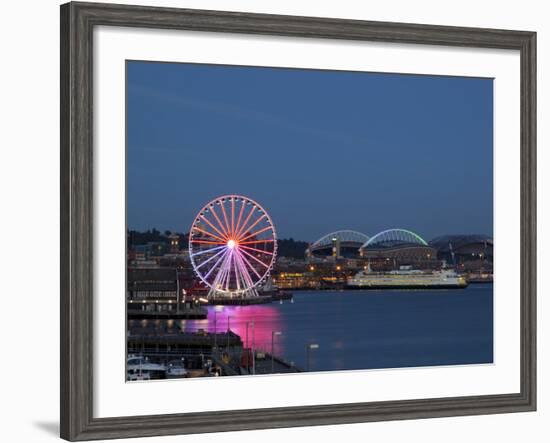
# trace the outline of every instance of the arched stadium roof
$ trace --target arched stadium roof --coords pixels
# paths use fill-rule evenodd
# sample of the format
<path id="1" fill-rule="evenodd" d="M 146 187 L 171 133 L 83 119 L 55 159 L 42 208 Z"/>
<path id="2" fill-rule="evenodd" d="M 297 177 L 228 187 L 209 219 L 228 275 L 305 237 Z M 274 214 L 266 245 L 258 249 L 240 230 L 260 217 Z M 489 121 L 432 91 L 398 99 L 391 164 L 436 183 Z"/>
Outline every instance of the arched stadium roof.
<path id="1" fill-rule="evenodd" d="M 358 247 L 362 244 L 369 240 L 369 238 L 367 235 L 357 231 L 349 230 L 340 230 L 327 234 L 320 238 L 311 245 L 311 250 L 323 249 L 324 248 L 332 245 L 333 239 L 338 239 L 342 243 L 357 243 Z"/>
<path id="2" fill-rule="evenodd" d="M 382 231 L 372 237 L 362 245 L 362 248 L 389 247 L 414 244 L 424 246 L 428 246 L 428 243 L 420 236 L 412 231 L 400 228 L 395 228 Z"/>

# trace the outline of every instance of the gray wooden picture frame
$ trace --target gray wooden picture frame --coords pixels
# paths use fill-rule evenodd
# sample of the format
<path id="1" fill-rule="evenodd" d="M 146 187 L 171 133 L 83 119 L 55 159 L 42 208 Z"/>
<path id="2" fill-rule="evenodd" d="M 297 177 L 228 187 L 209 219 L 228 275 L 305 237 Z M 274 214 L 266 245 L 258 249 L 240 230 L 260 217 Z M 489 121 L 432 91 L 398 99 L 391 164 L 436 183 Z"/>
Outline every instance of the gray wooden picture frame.
<path id="1" fill-rule="evenodd" d="M 536 33 L 531 32 L 303 17 L 87 3 L 69 3 L 61 6 L 61 254 L 61 399 L 61 437 L 70 441 L 303 426 L 528 411 L 536 410 Z M 438 45 L 519 50 L 521 59 L 521 316 L 521 392 L 491 395 L 261 409 L 141 416 L 98 418 L 93 417 L 93 182 L 92 103 L 93 28 L 98 25 L 221 32 Z"/>

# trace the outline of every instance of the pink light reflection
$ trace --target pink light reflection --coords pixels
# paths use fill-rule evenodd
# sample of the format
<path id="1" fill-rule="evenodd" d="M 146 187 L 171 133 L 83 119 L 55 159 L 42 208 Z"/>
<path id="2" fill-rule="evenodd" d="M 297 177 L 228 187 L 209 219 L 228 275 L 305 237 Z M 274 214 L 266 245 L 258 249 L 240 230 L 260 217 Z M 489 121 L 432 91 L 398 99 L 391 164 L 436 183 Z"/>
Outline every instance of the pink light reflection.
<path id="1" fill-rule="evenodd" d="M 248 321 L 248 347 L 252 347 L 254 339 L 254 345 L 255 349 L 271 352 L 272 331 L 279 331 L 285 333 L 286 326 L 277 309 L 268 305 L 253 305 L 251 306 L 208 306 L 208 320 L 197 321 L 203 323 L 203 328 L 212 333 L 216 331 L 219 333 L 223 333 L 227 332 L 228 326 L 232 332 L 240 336 L 245 347 L 247 346 L 246 340 L 247 326 Z M 284 355 L 284 347 L 279 336 L 274 338 L 274 349 L 276 355 Z M 193 322 L 187 321 L 186 326 Z M 254 327 L 251 326 L 254 321 Z M 206 325 L 202 322 L 207 322 Z"/>

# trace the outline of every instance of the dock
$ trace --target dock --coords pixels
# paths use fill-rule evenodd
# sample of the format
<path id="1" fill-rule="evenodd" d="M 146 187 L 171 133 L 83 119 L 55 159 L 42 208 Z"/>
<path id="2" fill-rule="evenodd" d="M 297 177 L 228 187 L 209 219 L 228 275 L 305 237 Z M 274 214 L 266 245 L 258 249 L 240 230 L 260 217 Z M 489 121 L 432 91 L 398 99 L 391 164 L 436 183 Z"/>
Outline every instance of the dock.
<path id="1" fill-rule="evenodd" d="M 292 292 L 288 291 L 278 291 L 278 292 L 266 295 L 262 295 L 251 297 L 241 298 L 237 297 L 231 298 L 225 297 L 209 298 L 208 304 L 213 305 L 239 305 L 244 306 L 249 305 L 268 304 L 276 301 L 287 300 L 291 300 L 293 296 Z"/>
<path id="2" fill-rule="evenodd" d="M 208 299 L 208 304 L 213 305 L 242 305 L 240 306 L 252 305 L 265 304 L 272 303 L 273 300 L 271 296 L 256 296 L 258 297 L 236 298 L 220 297 Z"/>
<path id="3" fill-rule="evenodd" d="M 140 320 L 147 319 L 158 320 L 156 319 L 166 320 L 175 319 L 173 320 L 188 319 L 206 319 L 208 314 L 208 310 L 201 306 L 191 307 L 183 307 L 179 310 L 169 311 L 152 311 L 137 309 L 129 306 L 127 312 L 127 318 Z"/>
<path id="4" fill-rule="evenodd" d="M 243 343 L 239 335 L 230 331 L 226 333 L 191 333 L 185 332 L 174 334 L 134 334 L 130 333 L 127 338 L 129 352 L 146 351 L 164 352 L 168 351 L 173 352 L 180 352 L 184 353 L 191 349 L 196 349 L 204 350 L 205 353 L 210 353 L 213 346 L 242 347 Z"/>

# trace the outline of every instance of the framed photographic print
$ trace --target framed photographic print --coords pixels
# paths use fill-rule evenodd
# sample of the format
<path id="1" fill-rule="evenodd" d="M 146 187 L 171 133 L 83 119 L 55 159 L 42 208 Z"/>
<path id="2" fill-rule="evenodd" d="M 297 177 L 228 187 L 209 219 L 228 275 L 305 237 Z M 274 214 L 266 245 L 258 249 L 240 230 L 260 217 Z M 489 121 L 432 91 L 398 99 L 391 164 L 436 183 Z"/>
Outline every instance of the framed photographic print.
<path id="1" fill-rule="evenodd" d="M 535 165 L 536 34 L 531 32 L 70 2 L 61 7 L 61 436 L 70 441 L 526 411 L 536 408 Z"/>

